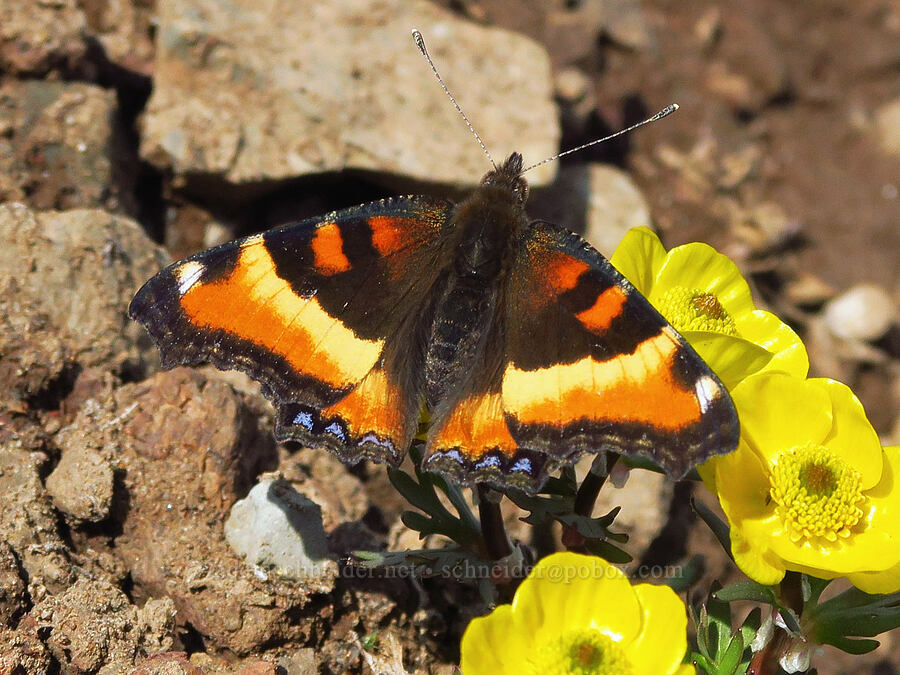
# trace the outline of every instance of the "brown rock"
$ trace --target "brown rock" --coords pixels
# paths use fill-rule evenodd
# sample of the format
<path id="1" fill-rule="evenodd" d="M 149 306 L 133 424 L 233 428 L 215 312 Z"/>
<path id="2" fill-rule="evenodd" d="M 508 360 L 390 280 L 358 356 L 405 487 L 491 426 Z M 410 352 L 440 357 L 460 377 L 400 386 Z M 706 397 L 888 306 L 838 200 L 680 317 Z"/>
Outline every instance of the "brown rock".
<path id="1" fill-rule="evenodd" d="M 259 417 L 230 386 L 197 371 L 178 369 L 161 373 L 140 384 L 124 386 L 103 407 L 103 417 L 116 423 L 105 423 L 81 413 L 75 421 L 95 446 L 119 451 L 115 462 L 123 471 L 128 506 L 115 548 L 130 570 L 136 597 L 168 595 L 176 602 L 179 623 L 189 622 L 212 645 L 243 655 L 273 641 L 307 640 L 318 618 L 301 610 L 308 604 L 312 590 L 302 582 L 258 575 L 234 554 L 224 540 L 223 524 L 233 503 L 248 491 L 256 476 L 263 468 L 275 468 L 274 442 L 269 433 L 260 430 Z"/>
<path id="2" fill-rule="evenodd" d="M 9 442 L 0 447 L 0 492 L 3 496 L 3 507 L 0 511 L 0 529 L 9 547 L 14 551 L 27 575 L 29 595 L 34 602 L 38 602 L 48 593 L 60 593 L 74 581 L 74 573 L 69 558 L 69 553 L 59 533 L 56 514 L 44 489 L 41 479 L 41 469 L 46 457 L 39 453 L 28 452 L 20 448 L 16 442 Z"/>
<path id="3" fill-rule="evenodd" d="M 152 75 L 154 46 L 150 37 L 154 18 L 153 3 L 139 0 L 105 0 L 101 3 L 82 3 L 90 31 L 102 46 L 108 59 L 128 70 L 146 75 Z"/>
<path id="4" fill-rule="evenodd" d="M 787 67 L 781 56 L 782 52 L 774 42 L 765 25 L 744 12 L 732 12 L 722 16 L 722 37 L 717 44 L 717 59 L 711 62 L 706 79 L 706 87 L 734 107 L 744 110 L 758 110 L 761 106 L 783 94 L 789 87 Z"/>
<path id="5" fill-rule="evenodd" d="M 424 63 L 410 36 L 410 26 L 420 27 L 437 63 L 498 161 L 515 149 L 534 162 L 553 153 L 559 133 L 548 56 L 538 44 L 522 36 L 464 21 L 431 3 L 420 0 L 354 0 L 316 5 L 315 20 L 310 20 L 310 5 L 282 0 L 262 7 L 251 0 L 238 0 L 227 5 L 213 0 L 177 0 L 158 4 L 158 39 L 153 93 L 143 121 L 142 155 L 159 167 L 171 168 L 175 174 L 215 174 L 232 183 L 251 183 L 348 168 L 374 169 L 426 180 L 471 185 L 486 172 L 484 157 Z M 557 168 L 552 163 L 528 175 L 533 183 L 547 182 Z"/>
<path id="6" fill-rule="evenodd" d="M 21 673 L 28 674 L 46 673 L 50 671 L 51 663 L 51 656 L 45 645 L 34 631 L 15 630 L 0 626 L 0 673 L 17 674 Z"/>
<path id="7" fill-rule="evenodd" d="M 27 599 L 26 587 L 19 561 L 13 549 L 6 541 L 0 539 L 0 626 L 14 626 L 20 615 L 25 612 Z"/>
<path id="8" fill-rule="evenodd" d="M 204 675 L 204 671 L 199 667 L 191 663 L 185 652 L 167 652 L 154 655 L 139 662 L 136 668 L 131 671 L 131 675 Z"/>
<path id="9" fill-rule="evenodd" d="M 111 200 L 112 179 L 110 159 L 107 154 L 112 138 L 112 120 L 116 104 L 115 92 L 88 84 L 35 81 L 20 82 L 11 80 L 0 86 L 0 129 L 6 132 L 0 134 L 0 201 L 21 201 L 36 209 L 66 209 L 107 205 Z"/>
<path id="10" fill-rule="evenodd" d="M 362 519 L 372 504 L 361 481 L 348 471 L 347 466 L 331 454 L 323 450 L 304 448 L 294 453 L 279 466 L 279 471 L 299 493 L 303 494 L 321 507 L 324 527 L 329 533 L 340 524 Z"/>
<path id="11" fill-rule="evenodd" d="M 900 156 L 900 96 L 891 101 L 880 106 L 875 112 L 875 126 L 880 146 L 885 153 L 896 156 Z"/>
<path id="12" fill-rule="evenodd" d="M 100 211 L 84 210 L 36 213 L 21 204 L 0 205 L 0 296 L 0 381 L 13 384 L 0 393 L 0 399 L 24 400 L 39 393 L 75 366 L 99 367 L 116 372 L 127 363 L 158 363 L 158 358 L 141 328 L 127 318 L 126 307 L 138 285 L 165 264 L 166 256 L 159 247 L 154 246 L 135 222 Z"/>
<path id="13" fill-rule="evenodd" d="M 136 658 L 157 651 L 170 650 L 173 643 L 174 605 L 170 599 L 150 600 L 140 609 L 131 604 L 125 594 L 119 589 L 102 581 L 80 579 L 62 594 L 48 598 L 34 607 L 30 615 L 40 631 L 47 631 L 46 643 L 53 655 L 62 665 L 65 672 L 76 674 L 94 672 L 105 666 L 133 664 Z"/>
<path id="14" fill-rule="evenodd" d="M 13 1 L 0 3 L 0 71 L 29 76 L 41 75 L 53 70 L 72 71 L 86 52 L 85 33 L 85 19 L 76 0 L 60 0 L 52 2 Z"/>
<path id="15" fill-rule="evenodd" d="M 81 439 L 77 437 L 62 441 L 67 445 L 73 442 L 63 452 L 59 462 L 47 479 L 46 487 L 57 508 L 68 516 L 77 521 L 99 522 L 108 517 L 113 495 L 113 470 L 109 462 L 99 452 L 78 444 Z"/>

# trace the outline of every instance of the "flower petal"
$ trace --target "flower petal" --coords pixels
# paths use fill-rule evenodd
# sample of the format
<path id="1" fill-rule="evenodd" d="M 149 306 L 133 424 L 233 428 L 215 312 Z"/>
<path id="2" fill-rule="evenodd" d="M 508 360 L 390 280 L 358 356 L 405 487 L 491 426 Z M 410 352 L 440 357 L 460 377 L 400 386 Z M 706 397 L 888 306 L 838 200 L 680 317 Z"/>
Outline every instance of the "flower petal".
<path id="1" fill-rule="evenodd" d="M 731 552 L 739 568 L 749 577 L 759 583 L 770 585 L 780 581 L 786 568 L 769 549 L 768 542 L 774 532 L 780 530 L 781 524 L 769 499 L 769 476 L 762 459 L 742 440 L 736 452 L 715 459 L 715 483 L 720 503 L 731 526 Z"/>
<path id="2" fill-rule="evenodd" d="M 737 528 L 731 529 L 731 548 L 732 556 L 740 570 L 750 579 L 764 585 L 773 585 L 779 583 L 784 576 L 786 569 L 782 561 L 770 552 L 755 545 L 756 541 L 764 540 L 767 528 L 767 523 L 755 523 L 751 521 L 752 526 L 744 530 Z"/>
<path id="3" fill-rule="evenodd" d="M 847 575 L 849 581 L 856 587 L 866 593 L 873 594 L 883 594 L 894 593 L 900 590 L 900 562 L 898 564 L 881 572 L 868 572 L 852 573 Z"/>
<path id="4" fill-rule="evenodd" d="M 521 633 L 513 629 L 513 608 L 509 605 L 500 605 L 486 616 L 474 618 L 468 625 L 463 635 L 460 648 L 461 654 L 460 668 L 465 675 L 488 675 L 509 673 L 510 675 L 522 672 L 526 663 L 527 647 L 523 642 Z"/>
<path id="5" fill-rule="evenodd" d="M 518 628 L 530 630 L 533 642 L 540 643 L 566 628 L 580 628 L 593 627 L 617 641 L 621 640 L 630 641 L 638 634 L 641 624 L 640 605 L 628 580 L 620 570 L 603 559 L 593 556 L 564 552 L 550 555 L 540 561 L 516 591 L 513 603 Z"/>
<path id="6" fill-rule="evenodd" d="M 675 287 L 682 287 L 692 290 L 698 290 L 715 295 L 726 311 L 735 319 L 739 316 L 754 309 L 751 291 L 734 262 L 705 243 L 691 243 L 676 247 L 669 251 L 665 261 L 656 276 L 656 281 L 649 298 L 656 306 L 665 291 Z"/>
<path id="7" fill-rule="evenodd" d="M 683 335 L 699 355 L 710 367 L 729 390 L 734 388 L 737 384 L 748 376 L 763 369 L 771 360 L 773 355 L 764 348 L 740 337 L 709 331 L 683 331 Z"/>
<path id="8" fill-rule="evenodd" d="M 645 296 L 650 294 L 656 274 L 666 257 L 666 251 L 656 234 L 647 227 L 633 228 L 627 232 L 611 257 L 610 262 Z"/>
<path id="9" fill-rule="evenodd" d="M 807 351 L 799 336 L 784 322 L 773 313 L 762 310 L 754 310 L 748 313 L 735 317 L 736 328 L 742 337 L 764 348 L 774 356 L 765 366 L 766 370 L 777 370 L 801 378 L 806 378 L 809 368 L 809 361 Z"/>
<path id="10" fill-rule="evenodd" d="M 739 416 L 742 437 L 765 461 L 772 461 L 780 452 L 811 443 L 821 444 L 831 430 L 832 422 L 831 400 L 826 390 L 820 386 L 780 373 L 761 373 L 745 379 L 731 393 Z"/>
<path id="11" fill-rule="evenodd" d="M 644 620 L 640 633 L 632 643 L 627 646 L 629 660 L 635 675 L 665 675 L 678 672 L 687 649 L 687 617 L 684 604 L 670 587 L 647 584 L 638 584 L 633 589 L 640 602 Z"/>
<path id="12" fill-rule="evenodd" d="M 877 434 L 866 416 L 862 404 L 849 387 L 839 382 L 825 378 L 808 380 L 823 388 L 828 394 L 832 402 L 833 418 L 832 427 L 824 443 L 831 451 L 840 455 L 843 460 L 854 467 L 861 475 L 862 489 L 866 490 L 877 484 L 881 477 L 883 458 L 883 452 Z"/>

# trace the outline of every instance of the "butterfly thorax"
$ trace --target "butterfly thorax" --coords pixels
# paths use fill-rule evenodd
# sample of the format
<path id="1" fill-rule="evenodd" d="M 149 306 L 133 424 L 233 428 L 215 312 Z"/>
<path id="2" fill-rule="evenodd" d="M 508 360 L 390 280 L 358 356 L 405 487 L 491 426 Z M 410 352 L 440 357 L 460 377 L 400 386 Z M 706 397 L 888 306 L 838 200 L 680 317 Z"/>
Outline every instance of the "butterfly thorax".
<path id="1" fill-rule="evenodd" d="M 449 387 L 460 384 L 471 371 L 479 367 L 478 358 L 484 351 L 484 342 L 491 328 L 501 285 L 514 251 L 515 242 L 528 223 L 524 208 L 528 185 L 518 175 L 521 168 L 521 156 L 514 154 L 499 168 L 487 174 L 478 188 L 458 206 L 450 223 L 454 248 L 450 263 L 439 278 L 426 351 L 426 394 L 428 405 L 433 408 L 443 399 Z"/>

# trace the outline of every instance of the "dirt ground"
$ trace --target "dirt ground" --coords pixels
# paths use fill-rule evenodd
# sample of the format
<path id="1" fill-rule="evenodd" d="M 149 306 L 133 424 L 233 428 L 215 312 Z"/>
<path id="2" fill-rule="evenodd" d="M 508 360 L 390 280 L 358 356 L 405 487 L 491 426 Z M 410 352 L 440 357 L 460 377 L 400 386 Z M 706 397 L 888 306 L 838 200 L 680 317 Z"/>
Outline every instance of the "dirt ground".
<path id="1" fill-rule="evenodd" d="M 5 250 L 0 253 L 0 488 L 0 673 L 210 673 L 401 672 L 386 664 L 394 654 L 410 672 L 453 673 L 462 629 L 484 609 L 474 588 L 443 580 L 353 578 L 328 565 L 300 576 L 274 575 L 244 563 L 225 539 L 229 514 L 264 474 L 280 478 L 316 515 L 332 559 L 354 549 L 419 544 L 398 521 L 403 505 L 378 466 L 345 467 L 331 457 L 274 443 L 271 409 L 250 380 L 205 368 L 161 371 L 154 347 L 124 313 L 136 288 L 169 261 L 236 235 L 391 194 L 422 189 L 423 181 L 391 170 L 353 170 L 232 185 L 221 174 L 180 171 L 141 154 L 147 102 L 154 85 L 158 9 L 152 0 L 74 0 L 48 4 L 14 0 L 0 10 L 0 224 Z M 852 386 L 885 443 L 900 443 L 900 100 L 900 4 L 895 0 L 684 2 L 676 0 L 449 0 L 437 3 L 456 18 L 530 36 L 549 53 L 564 150 L 635 122 L 674 101 L 679 112 L 636 133 L 562 159 L 558 182 L 532 191 L 530 213 L 587 234 L 605 223 L 592 219 L 587 198 L 566 180 L 599 161 L 623 169 L 635 183 L 666 246 L 705 240 L 733 258 L 747 275 L 759 303 L 791 323 L 809 347 L 812 375 L 832 377 Z M 687 503 L 702 490 L 681 485 L 653 496 L 664 517 L 635 556 L 643 564 L 681 564 L 699 552 L 707 557 L 703 584 L 740 578 Z M 813 661 L 821 673 L 891 673 L 900 671 L 900 638 L 887 634 L 876 653 L 854 658 L 829 649 Z M 386 662 L 376 665 L 362 643 L 377 633 Z M 458 195 L 459 186 L 432 184 L 430 191 Z M 465 107 L 464 80 L 452 88 Z"/>

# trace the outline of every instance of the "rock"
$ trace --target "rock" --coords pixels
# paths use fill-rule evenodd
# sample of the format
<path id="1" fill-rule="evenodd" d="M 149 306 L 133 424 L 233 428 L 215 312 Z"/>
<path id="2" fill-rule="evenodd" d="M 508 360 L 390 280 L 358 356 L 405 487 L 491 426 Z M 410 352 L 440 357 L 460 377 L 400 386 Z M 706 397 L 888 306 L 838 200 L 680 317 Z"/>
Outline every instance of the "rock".
<path id="1" fill-rule="evenodd" d="M 97 367 L 116 372 L 128 364 L 158 364 L 158 356 L 141 328 L 127 318 L 126 309 L 137 287 L 166 263 L 166 254 L 149 240 L 140 227 L 129 219 L 94 210 L 36 213 L 21 204 L 2 204 L 0 212 L 0 304 L 0 381 L 10 383 L 0 394 L 0 400 L 25 400 L 43 391 L 55 381 L 78 368 Z"/>
<path id="2" fill-rule="evenodd" d="M 112 180 L 111 162 L 107 154 L 112 142 L 113 131 L 112 122 L 116 104 L 116 92 L 88 84 L 35 81 L 10 81 L 0 86 L 0 201 L 21 201 L 38 210 L 102 206 L 111 202 Z"/>
<path id="3" fill-rule="evenodd" d="M 693 32 L 698 42 L 704 49 L 709 50 L 716 44 L 721 36 L 722 30 L 722 11 L 720 7 L 713 6 L 703 11 L 694 25 Z"/>
<path id="4" fill-rule="evenodd" d="M 301 493 L 321 508 L 321 515 L 325 531 L 331 533 L 339 524 L 361 520 L 372 505 L 367 491 L 368 485 L 364 486 L 358 478 L 348 471 L 347 467 L 331 453 L 318 449 L 303 448 L 297 451 L 279 465 L 277 472 L 290 483 L 294 490 Z"/>
<path id="5" fill-rule="evenodd" d="M 79 579 L 76 583 L 61 594 L 47 598 L 32 609 L 30 616 L 40 631 L 46 635 L 45 641 L 52 654 L 62 665 L 64 672 L 76 674 L 97 672 L 102 666 L 106 670 L 117 665 L 132 665 L 137 657 L 171 648 L 174 640 L 174 605 L 169 598 L 150 600 L 140 609 L 130 603 L 127 596 L 119 589 L 102 581 Z"/>
<path id="6" fill-rule="evenodd" d="M 28 584 L 27 591 L 31 602 L 39 602 L 46 594 L 63 592 L 74 580 L 74 574 L 69 557 L 69 552 L 59 533 L 56 514 L 44 489 L 41 478 L 45 455 L 21 449 L 19 441 L 13 440 L 0 445 L 0 492 L 3 496 L 3 507 L 0 511 L 0 531 L 23 568 Z"/>
<path id="7" fill-rule="evenodd" d="M 783 52 L 774 42 L 766 27 L 753 19 L 749 13 L 733 12 L 722 16 L 721 26 L 722 36 L 716 45 L 716 57 L 710 62 L 705 83 L 708 90 L 722 98 L 730 105 L 741 110 L 754 111 L 789 90 L 788 70 L 782 56 Z"/>
<path id="8" fill-rule="evenodd" d="M 108 517 L 113 495 L 113 469 L 105 457 L 98 452 L 79 444 L 83 437 L 67 438 L 64 433 L 59 446 L 64 448 L 60 461 L 48 477 L 46 483 L 47 490 L 58 509 L 76 521 L 99 522 Z"/>
<path id="9" fill-rule="evenodd" d="M 639 0 L 595 0 L 591 2 L 567 3 L 565 9 L 551 10 L 546 15 L 545 41 L 549 45 L 556 63 L 570 64 L 590 57 L 598 39 L 602 37 L 622 47 L 636 51 L 656 50 L 658 41 L 646 18 L 644 10 Z"/>
<path id="10" fill-rule="evenodd" d="M 0 626 L 14 626 L 26 609 L 27 598 L 26 587 L 19 561 L 12 547 L 5 540 L 0 540 Z M 0 672 L 7 672 L 1 668 Z"/>
<path id="11" fill-rule="evenodd" d="M 590 80 L 582 70 L 572 67 L 560 70 L 555 76 L 554 83 L 554 90 L 557 97 L 569 104 L 575 104 L 582 100 L 588 95 L 591 90 L 592 84 Z"/>
<path id="12" fill-rule="evenodd" d="M 888 102 L 877 109 L 874 116 L 877 135 L 882 149 L 888 154 L 900 157 L 900 97 Z"/>
<path id="13" fill-rule="evenodd" d="M 173 170 L 176 175 L 213 174 L 235 184 L 286 179 L 311 173 L 351 168 L 383 171 L 423 180 L 471 185 L 486 172 L 485 159 L 419 54 L 410 35 L 411 25 L 422 29 L 431 54 L 498 162 L 515 149 L 534 162 L 554 153 L 559 135 L 548 56 L 540 46 L 523 36 L 475 25 L 423 0 L 354 0 L 314 5 L 315 21 L 309 16 L 314 6 L 282 0 L 262 6 L 249 0 L 176 0 L 159 4 L 154 87 L 143 121 L 141 155 L 158 167 Z M 546 182 L 556 169 L 552 163 L 528 175 L 533 183 Z"/>
<path id="14" fill-rule="evenodd" d="M 0 71 L 22 76 L 39 76 L 54 70 L 72 72 L 86 52 L 85 30 L 86 22 L 77 0 L 55 0 L 51 2 L 13 1 L 0 3 Z"/>
<path id="15" fill-rule="evenodd" d="M 223 525 L 234 503 L 247 493 L 260 471 L 275 468 L 275 446 L 269 428 L 261 429 L 265 419 L 224 381 L 191 369 L 181 368 L 158 374 L 141 383 L 119 388 L 111 399 L 102 403 L 102 414 L 90 416 L 83 409 L 72 426 L 77 426 L 89 437 L 86 443 L 115 453 L 116 465 L 123 473 L 123 485 L 127 498 L 127 510 L 112 509 L 124 518 L 114 548 L 129 568 L 136 598 L 169 595 L 177 605 L 179 624 L 188 623 L 203 636 L 205 645 L 243 655 L 275 642 L 309 640 L 320 618 L 315 614 L 302 611 L 317 590 L 304 582 L 262 574 L 243 563 L 226 543 Z"/>
<path id="16" fill-rule="evenodd" d="M 585 237 L 594 247 L 607 257 L 611 255 L 629 229 L 640 226 L 651 226 L 649 207 L 644 197 L 627 173 L 611 166 L 592 164 L 589 168 L 588 179 L 587 226 Z"/>
<path id="17" fill-rule="evenodd" d="M 331 592 L 337 573 L 337 564 L 328 557 L 328 549 L 320 507 L 305 496 L 295 491 L 287 481 L 270 477 L 262 480 L 252 489 L 246 498 L 235 503 L 225 524 L 225 537 L 232 549 L 244 558 L 248 564 L 284 578 L 302 580 L 320 592 Z"/>
<path id="18" fill-rule="evenodd" d="M 140 0 L 105 0 L 101 5 L 91 5 L 92 11 L 87 13 L 86 18 L 93 36 L 103 47 L 106 58 L 127 70 L 149 76 L 152 75 L 153 59 L 155 51 L 151 37 L 154 20 L 153 3 Z"/>
<path id="19" fill-rule="evenodd" d="M 140 661 L 134 669 L 130 671 L 130 675 L 204 675 L 204 671 L 199 667 L 191 663 L 185 652 L 167 652 L 154 655 Z"/>
<path id="20" fill-rule="evenodd" d="M 785 296 L 792 304 L 805 307 L 818 306 L 830 299 L 836 294 L 834 287 L 829 283 L 817 275 L 801 271 L 796 277 L 787 282 L 785 289 Z"/>
<path id="21" fill-rule="evenodd" d="M 14 630 L 0 625 L 0 673 L 17 675 L 21 673 L 26 674 L 51 672 L 51 655 L 44 644 L 35 631 Z"/>
<path id="22" fill-rule="evenodd" d="M 824 321 L 830 331 L 838 337 L 851 340 L 874 341 L 885 335 L 890 327 L 897 321 L 897 309 L 890 295 L 883 288 L 870 284 L 858 284 L 831 300 L 824 309 Z"/>

